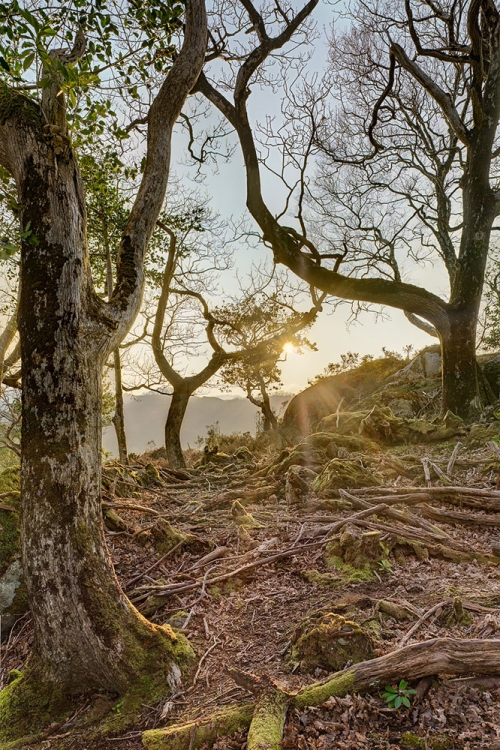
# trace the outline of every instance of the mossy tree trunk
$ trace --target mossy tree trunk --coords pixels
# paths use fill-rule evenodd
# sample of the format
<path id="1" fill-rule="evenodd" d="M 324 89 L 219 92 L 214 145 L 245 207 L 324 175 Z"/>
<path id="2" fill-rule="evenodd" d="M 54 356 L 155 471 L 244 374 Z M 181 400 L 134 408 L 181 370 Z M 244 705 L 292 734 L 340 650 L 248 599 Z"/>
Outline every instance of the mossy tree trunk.
<path id="1" fill-rule="evenodd" d="M 206 45 L 206 20 L 203 0 L 191 0 L 187 10 L 184 45 L 149 111 L 148 150 L 143 179 L 121 243 L 115 291 L 107 303 L 92 289 L 86 236 L 86 208 L 78 164 L 66 132 L 64 100 L 57 85 L 45 93 L 41 106 L 4 87 L 0 95 L 0 163 L 10 171 L 18 187 L 22 226 L 29 226 L 38 243 L 23 242 L 21 261 L 22 288 L 19 321 L 23 368 L 22 409 L 21 512 L 22 554 L 35 634 L 35 647 L 31 665 L 38 665 L 46 682 L 69 694 L 89 689 L 102 689 L 123 692 L 131 680 L 137 681 L 153 671 L 163 670 L 165 689 L 177 682 L 180 672 L 176 664 L 179 643 L 171 630 L 150 624 L 135 609 L 121 591 L 105 545 L 100 500 L 101 468 L 101 380 L 104 363 L 132 324 L 141 303 L 143 282 L 142 259 L 165 196 L 168 177 L 172 128 L 203 64 Z M 58 136 L 57 145 L 43 128 L 48 119 Z M 16 682 L 0 701 L 9 706 Z"/>

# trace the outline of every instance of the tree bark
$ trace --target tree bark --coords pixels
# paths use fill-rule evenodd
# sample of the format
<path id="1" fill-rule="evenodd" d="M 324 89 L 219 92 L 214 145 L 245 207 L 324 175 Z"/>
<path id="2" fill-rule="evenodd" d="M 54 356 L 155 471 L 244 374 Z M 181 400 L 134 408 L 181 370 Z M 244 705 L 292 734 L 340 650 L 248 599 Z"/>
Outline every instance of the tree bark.
<path id="1" fill-rule="evenodd" d="M 77 164 L 70 153 L 55 173 L 46 145 L 41 143 L 27 160 L 20 186 L 24 224 L 29 222 L 40 243 L 36 247 L 23 242 L 21 259 L 23 280 L 19 316 L 23 368 L 21 493 L 23 502 L 21 520 L 23 562 L 36 639 L 36 659 L 43 663 L 44 678 L 74 693 L 96 688 L 123 691 L 131 678 L 136 677 L 147 661 L 146 648 L 168 641 L 168 635 L 145 621 L 122 594 L 105 545 L 100 500 L 101 468 L 101 376 L 108 349 L 94 322 L 94 299 L 88 283 L 88 266 L 86 261 L 85 206 Z"/>
<path id="2" fill-rule="evenodd" d="M 184 384 L 174 388 L 165 426 L 165 447 L 169 464 L 173 468 L 185 468 L 186 464 L 182 450 L 180 434 L 183 421 L 190 397 L 192 393 Z"/>

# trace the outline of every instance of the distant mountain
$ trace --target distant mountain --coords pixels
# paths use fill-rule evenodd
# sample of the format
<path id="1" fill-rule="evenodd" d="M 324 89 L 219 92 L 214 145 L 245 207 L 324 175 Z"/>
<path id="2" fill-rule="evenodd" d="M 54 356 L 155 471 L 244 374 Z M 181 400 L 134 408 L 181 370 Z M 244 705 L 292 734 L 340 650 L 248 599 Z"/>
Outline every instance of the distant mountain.
<path id="1" fill-rule="evenodd" d="M 195 397 L 190 398 L 181 434 L 182 446 L 196 447 L 197 437 L 207 435 L 207 427 L 217 422 L 222 433 L 228 434 L 234 432 L 249 432 L 255 434 L 258 409 L 245 398 L 238 397 L 227 399 L 212 397 Z M 126 397 L 125 406 L 125 416 L 128 450 L 140 454 L 154 447 L 161 447 L 164 443 L 164 426 L 171 397 L 153 393 L 147 393 L 135 398 Z M 111 425 L 103 431 L 103 447 L 114 455 L 118 452 L 114 430 Z M 272 407 L 280 416 L 292 395 L 271 395 Z"/>

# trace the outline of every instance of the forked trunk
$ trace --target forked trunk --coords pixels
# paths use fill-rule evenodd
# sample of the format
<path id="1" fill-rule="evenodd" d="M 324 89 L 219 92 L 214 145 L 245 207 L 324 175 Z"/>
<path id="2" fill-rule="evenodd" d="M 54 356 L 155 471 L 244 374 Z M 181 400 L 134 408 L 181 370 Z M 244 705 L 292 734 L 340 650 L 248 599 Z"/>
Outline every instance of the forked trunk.
<path id="1" fill-rule="evenodd" d="M 185 468 L 186 465 L 181 445 L 181 429 L 191 393 L 187 389 L 183 388 L 174 388 L 165 426 L 165 447 L 169 463 L 172 468 Z"/>

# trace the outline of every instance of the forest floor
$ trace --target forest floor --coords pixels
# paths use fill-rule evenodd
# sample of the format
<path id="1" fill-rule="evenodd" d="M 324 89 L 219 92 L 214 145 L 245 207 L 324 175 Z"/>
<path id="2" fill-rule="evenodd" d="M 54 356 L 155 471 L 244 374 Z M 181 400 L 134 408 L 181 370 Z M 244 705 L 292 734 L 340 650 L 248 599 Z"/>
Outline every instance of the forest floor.
<path id="1" fill-rule="evenodd" d="M 145 707 L 141 719 L 123 734 L 89 746 L 78 726 L 86 710 L 69 726 L 57 726 L 42 747 L 56 747 L 60 741 L 73 750 L 143 750 L 142 732 L 212 715 L 219 708 L 247 703 L 253 695 L 231 677 L 230 668 L 261 676 L 268 675 L 291 693 L 332 673 L 328 628 L 330 612 L 357 622 L 368 635 L 374 658 L 406 645 L 438 638 L 481 639 L 500 638 L 500 492 L 498 488 L 500 465 L 494 446 L 486 441 L 473 449 L 462 446 L 453 465 L 448 465 L 457 439 L 440 444 L 406 446 L 348 457 L 377 476 L 377 486 L 322 493 L 313 492 L 300 472 L 293 477 L 288 466 L 269 455 L 254 461 L 240 452 L 240 461 L 172 474 L 161 459 L 153 460 L 160 477 L 143 490 L 117 464 L 107 466 L 107 503 L 125 525 L 119 531 L 110 531 L 117 519 L 107 519 L 107 542 L 119 578 L 130 599 L 154 622 L 181 628 L 197 652 L 198 661 L 189 680 L 167 702 Z M 406 672 L 401 674 L 418 693 L 409 696 L 411 707 L 390 708 L 382 695 L 386 682 L 373 685 L 367 692 L 329 698 L 322 706 L 290 710 L 285 727 L 282 747 L 309 750 L 391 750 L 398 748 L 500 749 L 500 676 L 444 674 L 415 679 Z M 21 669 L 31 649 L 30 615 L 19 620 L 2 646 L 0 685 L 11 669 Z M 245 731 L 201 747 L 245 749 Z M 135 470 L 152 461 L 151 455 L 139 458 Z M 442 469 L 429 478 L 429 460 Z M 359 562 L 362 546 L 369 563 Z M 373 515 L 371 507 L 385 505 Z M 197 747 L 192 740 L 185 748 Z"/>

